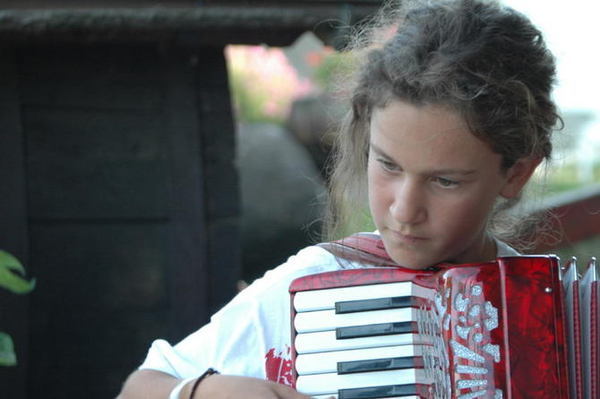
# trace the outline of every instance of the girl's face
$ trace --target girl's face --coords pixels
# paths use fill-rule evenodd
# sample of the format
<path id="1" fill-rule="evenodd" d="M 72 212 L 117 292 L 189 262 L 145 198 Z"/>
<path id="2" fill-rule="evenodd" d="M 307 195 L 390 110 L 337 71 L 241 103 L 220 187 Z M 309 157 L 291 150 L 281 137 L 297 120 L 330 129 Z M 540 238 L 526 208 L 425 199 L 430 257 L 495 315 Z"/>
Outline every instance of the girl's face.
<path id="1" fill-rule="evenodd" d="M 536 161 L 520 161 L 507 171 L 501 171 L 501 156 L 493 152 L 487 144 L 477 138 L 469 131 L 465 122 L 458 114 L 439 106 L 416 106 L 400 101 L 394 101 L 385 107 L 374 110 L 371 121 L 368 169 L 368 183 L 370 210 L 388 253 L 394 261 L 403 266 L 414 269 L 423 269 L 441 262 L 462 263 L 488 261 L 495 258 L 496 246 L 486 234 L 486 225 L 496 199 L 500 195 L 508 198 L 517 195 L 537 165 Z"/>

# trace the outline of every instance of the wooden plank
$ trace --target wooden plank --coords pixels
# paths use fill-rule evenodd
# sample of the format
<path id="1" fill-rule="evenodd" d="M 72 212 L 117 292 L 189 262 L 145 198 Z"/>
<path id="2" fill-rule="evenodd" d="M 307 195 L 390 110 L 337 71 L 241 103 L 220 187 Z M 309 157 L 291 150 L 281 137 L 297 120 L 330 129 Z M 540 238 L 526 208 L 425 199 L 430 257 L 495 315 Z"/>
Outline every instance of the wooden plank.
<path id="1" fill-rule="evenodd" d="M 334 4 L 338 4 L 346 6 L 351 6 L 363 4 L 383 5 L 383 0 L 257 0 L 204 0 L 203 3 L 208 5 L 212 4 L 219 5 L 225 4 L 230 5 L 230 4 L 241 5 L 260 5 L 262 6 L 271 4 L 272 5 L 290 4 L 295 5 L 328 4 L 326 3 Z"/>
<path id="2" fill-rule="evenodd" d="M 209 314 L 213 314 L 229 301 L 237 292 L 237 283 L 241 278 L 241 258 L 239 220 L 238 216 L 230 218 L 222 218 L 214 220 L 209 224 L 208 234 L 212 239 L 209 243 L 208 251 L 210 272 L 206 277 L 209 284 L 209 296 L 210 300 L 208 308 Z"/>
<path id="3" fill-rule="evenodd" d="M 23 103 L 28 104 L 79 107 L 144 109 L 161 107 L 164 96 L 162 90 L 163 84 L 161 80 L 156 48 L 152 45 L 141 46 L 87 45 L 48 45 L 43 47 L 26 47 L 21 53 L 21 60 L 23 67 L 21 71 Z"/>
<path id="4" fill-rule="evenodd" d="M 68 309 L 80 309 L 145 310 L 168 307 L 167 288 L 165 276 L 169 263 L 165 254 L 165 237 L 167 230 L 165 223 L 129 223 L 122 221 L 118 223 L 31 223 L 31 260 L 38 268 L 36 275 L 39 283 L 35 292 L 31 294 L 32 305 L 50 312 L 53 308 Z"/>
<path id="5" fill-rule="evenodd" d="M 84 49 L 84 54 L 75 54 L 83 48 L 76 46 L 59 47 L 58 55 L 51 52 L 56 46 L 36 50 L 21 57 L 28 70 L 21 75 L 28 103 L 23 106 L 24 132 L 27 154 L 29 220 L 31 224 L 31 262 L 36 268 L 39 286 L 31 296 L 31 365 L 28 384 L 30 396 L 101 398 L 115 396 L 125 378 L 141 361 L 153 338 L 165 336 L 169 303 L 166 271 L 168 264 L 167 229 L 169 214 L 169 146 L 164 127 L 163 98 L 164 80 L 158 54 L 154 47 L 134 49 L 129 46 L 101 46 Z M 135 313 L 144 312 L 143 320 L 136 319 Z M 140 323 L 126 323 L 130 317 Z M 47 85 L 36 92 L 36 85 Z M 97 376 L 90 384 L 89 375 Z"/>
<path id="6" fill-rule="evenodd" d="M 381 0 L 334 1 L 316 0 L 295 1 L 287 0 L 282 4 L 274 0 L 266 1 L 242 0 L 225 4 L 219 0 L 203 1 L 201 5 L 178 1 L 156 7 L 141 3 L 127 5 L 123 2 L 116 7 L 109 6 L 117 0 L 102 3 L 102 7 L 88 5 L 76 0 L 71 0 L 59 7 L 42 2 L 19 0 L 17 6 L 0 11 L 0 40 L 7 42 L 33 42 L 53 45 L 58 42 L 93 44 L 102 43 L 173 43 L 211 46 L 233 44 L 265 44 L 277 46 L 288 46 L 306 31 L 312 31 L 326 43 L 341 49 L 347 44 L 349 27 L 371 16 L 379 7 Z M 75 9 L 69 5 L 73 2 L 77 3 Z"/>
<path id="7" fill-rule="evenodd" d="M 35 219 L 88 219 L 92 220 L 113 219 L 163 219 L 167 217 L 166 203 L 167 191 L 165 185 L 166 178 L 165 161 L 161 160 L 128 161 L 73 160 L 66 159 L 62 161 L 32 161 L 27 163 L 29 174 L 29 190 L 30 218 Z"/>
<path id="8" fill-rule="evenodd" d="M 164 56 L 163 60 L 166 77 L 166 129 L 168 133 L 169 163 L 170 210 L 167 257 L 170 265 L 167 278 L 169 283 L 169 297 L 171 308 L 168 321 L 169 331 L 167 338 L 177 342 L 209 320 L 208 267 L 207 211 L 204 204 L 205 188 L 203 184 L 204 172 L 202 157 L 202 138 L 199 133 L 197 100 L 194 85 L 196 78 L 194 68 L 195 61 L 192 54 L 172 48 Z"/>
<path id="9" fill-rule="evenodd" d="M 98 109 L 64 108 L 29 106 L 24 108 L 23 116 L 28 154 L 30 217 L 41 219 L 67 219 L 166 218 L 166 204 L 167 200 L 164 135 L 163 121 L 165 116 L 156 111 L 137 110 L 131 111 Z"/>
<path id="10" fill-rule="evenodd" d="M 31 260 L 38 271 L 38 288 L 31 294 L 30 303 L 31 347 L 32 359 L 28 377 L 29 397 L 38 397 L 44 392 L 56 397 L 79 397 L 94 398 L 115 397 L 127 375 L 139 365 L 153 339 L 168 336 L 167 324 L 169 309 L 165 276 L 168 265 L 165 253 L 165 224 L 103 224 L 59 223 L 51 224 L 32 223 Z M 85 375 L 96 375 L 92 382 Z"/>
<path id="11" fill-rule="evenodd" d="M 80 9 L 88 7 L 93 8 L 97 8 L 100 6 L 104 8 L 120 7 L 124 8 L 145 7 L 154 7 L 158 6 L 163 7 L 197 6 L 197 0 L 100 0 L 12 0 L 2 0 L 3 7 L 7 9 L 42 9 L 71 8 Z"/>
<path id="12" fill-rule="evenodd" d="M 31 350 L 36 352 L 36 361 L 32 364 L 29 379 L 29 398 L 47 397 L 58 398 L 115 398 L 127 376 L 141 364 L 153 339 L 167 335 L 163 320 L 168 319 L 167 310 L 163 309 L 139 312 L 90 309 L 75 310 L 55 308 L 44 314 L 38 313 L 32 329 L 32 342 Z"/>
<path id="13" fill-rule="evenodd" d="M 207 187 L 207 195 L 206 200 L 210 217 L 214 219 L 235 217 L 240 214 L 240 201 L 237 192 L 239 184 L 238 174 L 235 163 L 236 154 L 235 130 L 225 61 L 222 49 L 218 48 L 209 48 L 203 54 L 202 61 L 197 66 L 199 75 L 204 78 L 198 80 L 197 93 L 198 93 L 205 171 L 205 187 Z"/>
<path id="14" fill-rule="evenodd" d="M 2 131 L 0 138 L 0 249 L 8 251 L 21 260 L 31 274 L 36 272 L 31 270 L 28 255 L 28 234 L 26 200 L 26 181 L 24 165 L 24 141 L 22 135 L 17 73 L 14 48 L 0 48 L 1 55 L 0 62 L 0 124 Z M 17 399 L 26 398 L 28 362 L 29 351 L 28 346 L 29 339 L 28 320 L 29 297 L 13 295 L 0 288 L 0 330 L 9 333 L 14 340 L 18 363 L 17 367 L 0 367 L 0 385 L 3 397 Z"/>
<path id="15" fill-rule="evenodd" d="M 197 72 L 198 76 L 196 88 L 199 104 L 200 132 L 203 143 L 203 157 L 205 196 L 208 213 L 208 253 L 210 300 L 209 304 L 211 312 L 216 311 L 234 295 L 237 282 L 241 277 L 240 199 L 239 192 L 239 180 L 235 162 L 235 132 L 225 57 L 222 47 L 208 47 L 202 49 L 202 62 L 197 64 Z"/>
<path id="16" fill-rule="evenodd" d="M 160 110 L 109 110 L 93 108 L 71 107 L 63 107 L 49 106 L 27 106 L 23 108 L 23 127 L 26 132 L 27 154 L 28 160 L 96 159 L 109 160 L 142 160 L 165 159 L 164 141 L 165 143 L 164 116 Z"/>

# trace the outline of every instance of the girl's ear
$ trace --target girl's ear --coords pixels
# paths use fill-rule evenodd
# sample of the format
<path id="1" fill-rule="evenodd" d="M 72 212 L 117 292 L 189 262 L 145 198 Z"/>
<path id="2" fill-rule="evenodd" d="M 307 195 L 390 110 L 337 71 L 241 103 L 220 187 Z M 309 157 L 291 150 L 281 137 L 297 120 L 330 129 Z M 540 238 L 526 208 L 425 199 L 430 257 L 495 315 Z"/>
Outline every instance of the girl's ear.
<path id="1" fill-rule="evenodd" d="M 541 158 L 534 158 L 529 157 L 520 159 L 511 167 L 506 171 L 507 179 L 503 187 L 500 192 L 500 195 L 507 199 L 516 197 L 527 182 L 542 160 Z"/>

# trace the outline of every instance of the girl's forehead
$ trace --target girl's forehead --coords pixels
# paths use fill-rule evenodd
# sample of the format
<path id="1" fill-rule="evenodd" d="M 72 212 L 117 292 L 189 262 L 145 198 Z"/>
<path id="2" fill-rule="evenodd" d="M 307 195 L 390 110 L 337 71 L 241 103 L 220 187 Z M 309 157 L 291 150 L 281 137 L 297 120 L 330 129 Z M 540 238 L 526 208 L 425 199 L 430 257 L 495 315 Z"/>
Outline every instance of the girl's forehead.
<path id="1" fill-rule="evenodd" d="M 370 123 L 372 140 L 382 139 L 391 142 L 396 141 L 400 144 L 407 144 L 407 141 L 418 143 L 434 145 L 451 145 L 461 141 L 468 142 L 473 140 L 480 141 L 470 131 L 467 124 L 459 114 L 440 106 L 417 106 L 399 101 L 394 101 L 384 108 L 376 109 L 373 113 Z"/>
<path id="2" fill-rule="evenodd" d="M 468 125 L 465 119 L 456 111 L 446 106 L 434 104 L 417 105 L 400 100 L 393 100 L 386 103 L 385 107 L 377 107 L 373 109 L 371 120 L 371 124 L 387 124 L 385 123 L 417 125 L 430 128 L 432 130 L 456 129 L 456 128 L 468 130 Z"/>
<path id="3" fill-rule="evenodd" d="M 409 160 L 421 163 L 433 164 L 437 163 L 462 164 L 478 164 L 497 157 L 488 145 L 472 133 L 464 119 L 457 113 L 444 107 L 432 105 L 418 106 L 399 101 L 394 101 L 384 108 L 374 110 L 371 121 L 370 134 L 370 143 L 387 156 L 397 161 Z"/>

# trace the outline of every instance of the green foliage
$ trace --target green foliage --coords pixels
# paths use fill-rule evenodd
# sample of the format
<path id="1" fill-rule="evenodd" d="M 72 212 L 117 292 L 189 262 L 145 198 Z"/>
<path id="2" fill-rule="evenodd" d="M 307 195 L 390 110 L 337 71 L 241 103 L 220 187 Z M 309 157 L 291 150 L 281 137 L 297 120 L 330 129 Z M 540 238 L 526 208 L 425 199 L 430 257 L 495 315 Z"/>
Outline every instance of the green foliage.
<path id="1" fill-rule="evenodd" d="M 377 230 L 372 218 L 370 211 L 368 207 L 364 207 L 356 210 L 352 213 L 348 215 L 348 219 L 341 224 L 334 233 L 333 239 L 340 239 L 349 236 L 358 232 L 371 232 Z"/>
<path id="2" fill-rule="evenodd" d="M 14 350 L 13 342 L 10 336 L 6 333 L 0 332 L 0 366 L 14 366 L 17 364 L 16 357 Z"/>
<path id="3" fill-rule="evenodd" d="M 35 279 L 28 281 L 21 277 L 25 275 L 25 270 L 21 263 L 13 256 L 7 252 L 0 250 L 0 287 L 4 288 L 13 293 L 18 294 L 25 294 L 31 292 L 35 286 Z M 0 332 L 0 366 L 14 366 L 17 362 L 12 339 L 7 333 Z"/>
<path id="4" fill-rule="evenodd" d="M 35 285 L 35 280 L 27 281 L 18 275 L 25 275 L 25 270 L 21 263 L 12 255 L 4 251 L 0 250 L 0 287 L 4 288 L 15 294 L 25 294 L 31 292 Z"/>
<path id="5" fill-rule="evenodd" d="M 336 83 L 337 82 L 344 77 L 349 76 L 351 71 L 355 68 L 356 61 L 350 53 L 333 52 L 325 56 L 320 64 L 316 68 L 314 72 L 314 79 L 317 85 L 326 91 L 333 91 L 337 90 Z"/>
<path id="6" fill-rule="evenodd" d="M 598 183 L 600 182 L 600 163 L 596 162 L 593 166 L 591 172 L 591 181 L 584 181 L 580 178 L 577 166 L 575 163 L 570 163 L 553 168 L 548 175 L 547 183 L 548 187 L 547 191 L 548 195 L 551 195 L 579 188 L 583 187 L 587 184 Z"/>

